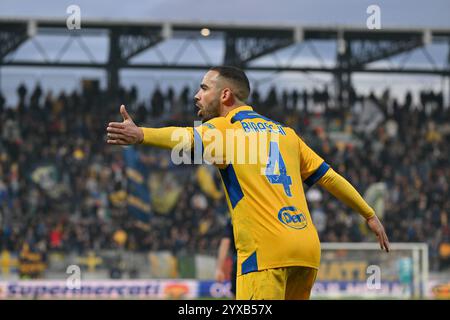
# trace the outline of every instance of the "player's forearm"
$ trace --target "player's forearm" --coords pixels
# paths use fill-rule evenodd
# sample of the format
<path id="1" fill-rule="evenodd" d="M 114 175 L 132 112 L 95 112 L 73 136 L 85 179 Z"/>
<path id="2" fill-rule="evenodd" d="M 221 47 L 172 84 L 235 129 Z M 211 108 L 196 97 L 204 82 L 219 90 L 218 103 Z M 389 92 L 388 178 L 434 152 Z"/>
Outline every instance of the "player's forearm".
<path id="1" fill-rule="evenodd" d="M 374 210 L 371 208 L 358 192 L 347 180 L 330 168 L 322 178 L 318 182 L 319 184 L 338 199 L 343 202 L 347 205 L 354 210 L 358 212 L 367 219 L 373 217 L 375 214 Z"/>
<path id="2" fill-rule="evenodd" d="M 230 246 L 230 242 L 232 241 L 228 238 L 222 238 L 222 239 L 220 242 L 219 249 L 217 261 L 217 268 L 222 269 L 224 265 Z"/>
<path id="3" fill-rule="evenodd" d="M 171 149 L 180 144 L 181 143 L 191 144 L 192 142 L 193 128 L 177 127 L 149 128 L 141 127 L 144 135 L 143 142 L 142 140 L 141 144 L 163 148 Z"/>

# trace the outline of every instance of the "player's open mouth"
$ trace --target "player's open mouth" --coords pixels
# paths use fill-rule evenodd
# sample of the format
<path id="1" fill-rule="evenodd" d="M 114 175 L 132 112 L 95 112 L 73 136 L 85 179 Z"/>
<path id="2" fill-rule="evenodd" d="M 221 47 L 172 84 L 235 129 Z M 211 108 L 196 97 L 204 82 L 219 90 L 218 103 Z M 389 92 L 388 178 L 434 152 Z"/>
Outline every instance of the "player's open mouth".
<path id="1" fill-rule="evenodd" d="M 199 117 L 201 114 L 202 110 L 199 104 L 195 103 L 197 104 L 195 104 L 198 109 L 199 107 L 199 110 L 197 114 Z"/>

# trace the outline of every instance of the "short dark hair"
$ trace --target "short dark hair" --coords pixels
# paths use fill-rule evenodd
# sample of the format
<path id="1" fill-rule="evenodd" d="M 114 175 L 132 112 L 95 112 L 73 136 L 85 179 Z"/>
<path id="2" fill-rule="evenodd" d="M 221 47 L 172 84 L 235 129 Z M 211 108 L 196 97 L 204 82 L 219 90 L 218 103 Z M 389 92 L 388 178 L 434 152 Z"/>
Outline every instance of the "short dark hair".
<path id="1" fill-rule="evenodd" d="M 236 90 L 237 91 L 233 92 L 238 99 L 244 102 L 248 97 L 250 93 L 250 84 L 248 79 L 244 71 L 236 67 L 230 66 L 215 66 L 210 69 L 210 71 L 214 71 L 218 72 L 220 76 L 230 81 L 236 85 Z"/>

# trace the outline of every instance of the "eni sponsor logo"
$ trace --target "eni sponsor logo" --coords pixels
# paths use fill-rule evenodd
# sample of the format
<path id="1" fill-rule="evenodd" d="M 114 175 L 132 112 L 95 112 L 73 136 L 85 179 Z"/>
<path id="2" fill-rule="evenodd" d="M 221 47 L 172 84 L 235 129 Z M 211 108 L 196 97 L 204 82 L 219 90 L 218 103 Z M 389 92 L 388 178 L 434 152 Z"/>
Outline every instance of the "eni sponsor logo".
<path id="1" fill-rule="evenodd" d="M 297 212 L 297 208 L 293 206 L 288 206 L 290 207 L 284 207 L 279 211 L 278 216 L 279 221 L 289 227 L 296 229 L 302 229 L 306 227 L 307 226 L 307 222 L 306 218 L 304 214 L 300 212 Z"/>

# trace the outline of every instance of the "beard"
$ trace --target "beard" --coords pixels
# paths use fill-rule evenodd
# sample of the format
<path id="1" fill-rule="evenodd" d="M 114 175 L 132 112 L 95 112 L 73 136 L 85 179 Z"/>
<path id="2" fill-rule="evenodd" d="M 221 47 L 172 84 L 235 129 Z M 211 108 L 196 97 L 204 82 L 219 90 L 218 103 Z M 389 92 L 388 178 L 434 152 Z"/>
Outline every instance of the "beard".
<path id="1" fill-rule="evenodd" d="M 199 115 L 204 122 L 208 121 L 212 119 L 220 116 L 220 103 L 218 99 L 213 101 L 209 104 L 205 106 L 200 106 L 201 108 L 199 112 Z"/>

